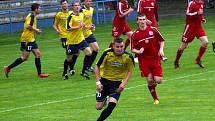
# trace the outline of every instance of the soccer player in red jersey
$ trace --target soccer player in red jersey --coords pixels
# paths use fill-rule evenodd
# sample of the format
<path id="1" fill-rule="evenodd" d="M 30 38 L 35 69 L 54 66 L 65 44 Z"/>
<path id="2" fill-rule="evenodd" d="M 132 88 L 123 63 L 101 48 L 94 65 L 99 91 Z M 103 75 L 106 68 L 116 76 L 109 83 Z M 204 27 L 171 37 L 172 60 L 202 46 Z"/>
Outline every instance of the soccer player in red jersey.
<path id="1" fill-rule="evenodd" d="M 150 26 L 147 26 L 147 19 L 145 15 L 138 15 L 137 20 L 138 27 L 136 31 L 132 34 L 131 41 L 131 51 L 138 57 L 140 72 L 141 70 L 141 76 L 147 78 L 148 88 L 154 100 L 154 104 L 159 104 L 158 95 L 157 97 L 156 89 L 156 85 L 161 83 L 162 81 L 162 69 L 160 61 L 160 57 L 163 57 L 164 55 L 164 50 L 163 52 L 164 44 L 164 40 L 162 36 L 158 30 L 154 27 Z"/>
<path id="2" fill-rule="evenodd" d="M 206 50 L 208 43 L 208 39 L 204 30 L 202 26 L 202 23 L 206 23 L 206 21 L 203 16 L 203 10 L 204 4 L 203 0 L 192 0 L 189 4 L 187 8 L 186 15 L 186 23 L 183 35 L 182 36 L 181 44 L 177 51 L 176 57 L 174 63 L 175 69 L 178 69 L 179 67 L 179 60 L 184 50 L 188 45 L 189 43 L 193 41 L 196 36 L 201 42 L 201 47 L 200 47 L 198 55 L 196 59 L 195 60 L 195 64 L 199 65 L 202 68 L 204 68 L 204 66 L 201 61 L 201 59 Z"/>
<path id="3" fill-rule="evenodd" d="M 156 0 L 139 0 L 138 4 L 137 9 L 138 14 L 142 14 L 144 13 L 146 15 L 147 19 L 151 21 L 152 23 L 151 25 L 154 27 L 158 27 L 159 25 L 159 18 L 157 10 L 158 8 L 156 2 Z"/>
<path id="4" fill-rule="evenodd" d="M 113 45 L 113 41 L 117 38 L 118 38 L 123 34 L 125 33 L 128 37 L 129 39 L 127 39 L 125 45 L 125 50 L 126 48 L 130 43 L 130 39 L 130 38 L 132 34 L 133 33 L 131 29 L 126 21 L 126 16 L 128 16 L 133 10 L 133 8 L 129 7 L 128 2 L 127 0 L 120 0 L 120 2 L 118 2 L 115 15 L 114 19 L 112 23 L 112 40 L 109 46 L 111 49 Z"/>

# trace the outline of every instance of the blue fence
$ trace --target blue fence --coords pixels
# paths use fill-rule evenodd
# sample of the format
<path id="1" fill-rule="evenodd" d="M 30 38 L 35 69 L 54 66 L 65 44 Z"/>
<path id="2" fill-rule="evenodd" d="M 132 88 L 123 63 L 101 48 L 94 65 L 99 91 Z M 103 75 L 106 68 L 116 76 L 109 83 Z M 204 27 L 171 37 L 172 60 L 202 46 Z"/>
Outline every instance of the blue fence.
<path id="1" fill-rule="evenodd" d="M 23 21 L 14 22 L 12 19 L 12 15 L 20 13 L 25 12 L 25 13 L 30 12 L 30 8 L 22 8 L 20 9 L 8 10 L 4 10 L 0 11 L 0 15 L 8 16 L 9 20 L 9 22 L 7 23 L 0 24 L 0 33 L 6 33 L 10 32 L 10 33 L 22 30 L 23 28 Z M 113 19 L 115 11 L 113 10 L 108 10 L 107 12 L 107 7 L 105 4 L 105 3 L 110 2 L 117 1 L 115 0 L 108 0 L 104 1 L 99 1 L 93 2 L 95 9 L 93 19 L 94 17 L 94 23 L 99 24 L 104 24 L 108 21 L 110 21 Z M 52 26 L 53 22 L 53 17 L 48 18 L 44 17 L 45 18 L 38 19 L 38 27 L 42 28 L 47 27 L 48 27 Z M 60 5 L 56 5 L 54 6 L 44 6 L 42 7 L 42 11 L 50 10 L 51 9 L 60 9 L 61 7 Z M 132 16 L 131 18 L 133 18 Z"/>

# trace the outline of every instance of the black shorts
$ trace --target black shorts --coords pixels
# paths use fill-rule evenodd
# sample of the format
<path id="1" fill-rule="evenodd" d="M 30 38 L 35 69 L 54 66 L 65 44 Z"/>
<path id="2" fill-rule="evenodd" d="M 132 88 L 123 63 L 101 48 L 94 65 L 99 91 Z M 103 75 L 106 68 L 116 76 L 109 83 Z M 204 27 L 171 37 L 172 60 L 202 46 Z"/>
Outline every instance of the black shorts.
<path id="1" fill-rule="evenodd" d="M 84 39 L 89 43 L 89 44 L 95 42 L 96 42 L 96 40 L 93 34 L 92 34 L 88 37 Z"/>
<path id="2" fill-rule="evenodd" d="M 61 41 L 62 47 L 65 48 L 68 46 L 66 44 L 67 38 L 62 38 L 60 39 Z"/>
<path id="3" fill-rule="evenodd" d="M 100 81 L 103 86 L 103 90 L 101 92 L 97 92 L 96 95 L 96 101 L 99 102 L 103 102 L 106 98 L 107 96 L 117 99 L 115 100 L 119 100 L 120 94 L 121 93 L 116 93 L 116 89 L 118 89 L 120 84 L 123 82 L 119 81 L 111 81 L 104 78 L 101 78 Z"/>
<path id="4" fill-rule="evenodd" d="M 83 50 L 89 46 L 89 44 L 85 41 L 87 40 L 83 40 L 81 43 L 77 44 L 69 44 L 67 47 L 67 55 L 70 55 L 75 54 L 79 52 L 79 50 Z"/>
<path id="5" fill-rule="evenodd" d="M 33 49 L 38 49 L 38 45 L 37 45 L 36 41 L 32 42 L 21 42 L 20 50 L 23 51 L 31 52 Z"/>

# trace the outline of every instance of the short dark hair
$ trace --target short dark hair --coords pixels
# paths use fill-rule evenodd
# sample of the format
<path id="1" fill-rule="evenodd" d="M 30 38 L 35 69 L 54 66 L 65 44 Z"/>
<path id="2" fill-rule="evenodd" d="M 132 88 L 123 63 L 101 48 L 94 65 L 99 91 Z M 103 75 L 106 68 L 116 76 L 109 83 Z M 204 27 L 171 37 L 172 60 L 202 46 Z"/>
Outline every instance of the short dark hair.
<path id="1" fill-rule="evenodd" d="M 139 17 L 145 17 L 143 16 L 147 17 L 146 16 L 143 12 L 142 14 L 138 14 L 137 18 L 136 19 L 137 21 Z"/>
<path id="2" fill-rule="evenodd" d="M 34 2 L 31 6 L 31 10 L 34 11 L 37 9 L 39 9 L 40 5 L 41 4 L 35 3 Z"/>
<path id="3" fill-rule="evenodd" d="M 114 44 L 123 42 L 123 39 L 121 38 L 117 38 L 114 40 Z"/>
<path id="4" fill-rule="evenodd" d="M 61 4 L 66 1 L 68 4 L 68 0 L 61 0 L 60 3 Z"/>
<path id="5" fill-rule="evenodd" d="M 73 0 L 72 3 L 72 7 L 75 3 L 79 3 L 80 5 L 80 0 Z"/>

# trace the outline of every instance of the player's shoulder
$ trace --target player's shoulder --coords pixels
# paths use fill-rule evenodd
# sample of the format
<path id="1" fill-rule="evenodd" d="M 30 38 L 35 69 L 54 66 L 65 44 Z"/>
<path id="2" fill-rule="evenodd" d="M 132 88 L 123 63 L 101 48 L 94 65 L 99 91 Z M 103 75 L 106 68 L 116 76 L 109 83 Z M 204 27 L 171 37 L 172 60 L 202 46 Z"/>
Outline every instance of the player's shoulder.
<path id="1" fill-rule="evenodd" d="M 108 48 L 104 50 L 103 53 L 103 54 L 107 54 L 109 52 L 113 52 L 113 48 Z"/>
<path id="2" fill-rule="evenodd" d="M 148 25 L 149 30 L 152 30 L 157 32 L 158 31 L 157 27 L 149 26 Z"/>
<path id="3" fill-rule="evenodd" d="M 126 51 L 125 50 L 124 54 L 133 59 L 134 58 L 132 54 Z"/>
<path id="4" fill-rule="evenodd" d="M 129 60 L 130 58 L 134 65 L 134 56 L 130 53 L 126 51 L 124 53 Z"/>
<path id="5" fill-rule="evenodd" d="M 139 29 L 135 29 L 137 30 L 134 30 L 133 35 L 136 34 L 140 32 Z"/>

